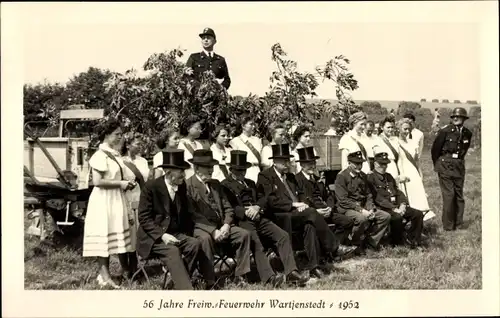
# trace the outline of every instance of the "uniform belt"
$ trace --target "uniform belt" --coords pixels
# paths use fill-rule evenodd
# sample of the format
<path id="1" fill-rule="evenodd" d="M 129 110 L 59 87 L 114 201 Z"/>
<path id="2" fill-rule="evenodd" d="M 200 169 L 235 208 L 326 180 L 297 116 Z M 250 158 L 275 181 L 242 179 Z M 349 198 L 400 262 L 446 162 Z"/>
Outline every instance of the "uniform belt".
<path id="1" fill-rule="evenodd" d="M 460 155 L 456 153 L 443 153 L 441 156 L 448 158 L 455 159 L 462 159 L 464 158 L 460 157 Z M 453 155 L 455 155 L 458 157 L 453 157 Z"/>

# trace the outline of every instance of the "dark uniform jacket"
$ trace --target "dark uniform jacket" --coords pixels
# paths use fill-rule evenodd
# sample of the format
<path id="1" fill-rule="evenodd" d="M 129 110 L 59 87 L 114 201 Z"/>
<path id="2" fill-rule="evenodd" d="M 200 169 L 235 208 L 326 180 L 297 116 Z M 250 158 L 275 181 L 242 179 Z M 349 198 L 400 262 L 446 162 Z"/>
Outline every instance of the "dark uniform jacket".
<path id="1" fill-rule="evenodd" d="M 275 170 L 274 166 L 273 166 L 259 173 L 257 184 L 258 201 L 265 200 L 267 209 L 266 210 L 270 213 L 285 213 L 292 212 L 295 208 L 292 206 L 293 200 Z M 295 176 L 291 173 L 287 173 L 285 177 L 291 191 L 295 195 L 299 202 L 305 202 L 306 197 L 298 185 Z"/>
<path id="2" fill-rule="evenodd" d="M 194 207 L 194 217 L 195 227 L 205 231 L 211 234 L 224 224 L 233 224 L 234 215 L 234 211 L 229 202 L 224 194 L 222 186 L 218 180 L 209 180 L 208 183 L 210 188 L 211 194 L 208 194 L 205 186 L 195 174 L 186 181 L 188 193 L 188 195 L 192 200 Z M 213 200 L 209 200 L 211 196 Z"/>
<path id="3" fill-rule="evenodd" d="M 310 176 L 310 179 L 308 180 L 302 171 L 295 175 L 299 188 L 303 191 L 306 198 L 305 203 L 312 207 L 316 209 L 321 209 L 325 208 L 329 206 L 333 208 L 333 206 L 330 206 L 327 201 L 328 199 L 328 194 L 325 188 L 322 184 L 316 180 L 314 175 Z"/>
<path id="4" fill-rule="evenodd" d="M 382 174 L 374 170 L 372 173 L 367 175 L 368 184 L 372 194 L 374 203 L 376 207 L 382 210 L 387 211 L 391 211 L 396 208 L 399 208 L 402 202 L 408 204 L 408 201 L 406 197 L 399 189 L 395 180 L 391 174 L 387 173 Z"/>
<path id="5" fill-rule="evenodd" d="M 432 160 L 434 164 L 435 171 L 446 175 L 459 177 L 465 175 L 465 168 L 464 159 L 470 146 L 472 139 L 472 133 L 468 128 L 462 127 L 461 133 L 455 125 L 448 125 L 440 129 L 432 145 L 431 152 Z"/>
<path id="6" fill-rule="evenodd" d="M 257 201 L 257 189 L 256 185 L 252 180 L 248 179 L 244 179 L 246 186 L 242 184 L 230 175 L 221 182 L 222 185 L 226 191 L 228 199 L 234 208 L 235 214 L 238 220 L 242 221 L 246 219 L 245 211 L 246 207 L 254 205 L 258 205 L 261 209 L 261 214 L 263 214 L 266 207 L 266 201 L 264 197 L 259 201 Z"/>
<path id="7" fill-rule="evenodd" d="M 214 53 L 212 59 L 204 52 L 200 53 L 194 53 L 190 55 L 186 63 L 186 66 L 192 68 L 194 72 L 194 77 L 198 80 L 200 80 L 202 74 L 206 71 L 212 70 L 214 74 L 217 79 L 223 79 L 221 85 L 227 89 L 230 87 L 231 82 L 226 61 L 223 57 L 219 55 Z"/>
<path id="8" fill-rule="evenodd" d="M 348 210 L 360 211 L 363 209 L 370 210 L 374 208 L 372 194 L 368 186 L 367 176 L 364 172 L 355 173 L 349 167 L 340 172 L 337 176 L 335 183 L 335 194 L 337 205 L 337 212 L 343 214 Z"/>
<path id="9" fill-rule="evenodd" d="M 141 257 L 146 258 L 149 256 L 152 246 L 159 241 L 164 233 L 174 234 L 183 233 L 192 237 L 194 227 L 193 210 L 193 206 L 191 201 L 188 197 L 185 183 L 179 186 L 173 202 L 169 194 L 164 178 L 158 178 L 153 180 L 148 181 L 142 189 L 138 209 L 139 226 L 137 234 L 137 252 Z"/>

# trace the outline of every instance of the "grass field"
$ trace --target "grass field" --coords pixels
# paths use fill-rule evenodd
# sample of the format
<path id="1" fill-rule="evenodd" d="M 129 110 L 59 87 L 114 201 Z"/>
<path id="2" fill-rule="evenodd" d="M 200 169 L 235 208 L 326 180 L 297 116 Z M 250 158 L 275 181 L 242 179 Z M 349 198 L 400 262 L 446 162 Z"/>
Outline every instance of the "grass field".
<path id="1" fill-rule="evenodd" d="M 383 247 L 380 252 L 360 258 L 355 258 L 335 265 L 336 269 L 329 277 L 305 289 L 381 289 L 481 289 L 482 284 L 481 263 L 481 162 L 480 151 L 470 152 L 466 159 L 467 173 L 464 192 L 466 203 L 465 222 L 469 225 L 467 229 L 454 232 L 443 232 L 440 227 L 441 205 L 441 195 L 437 178 L 433 172 L 429 153 L 424 154 L 423 159 L 424 182 L 429 198 L 430 207 L 438 216 L 426 226 L 425 232 L 430 238 L 430 247 L 426 250 L 410 250 L 406 248 L 397 248 Z M 48 245 L 38 243 L 38 238 L 25 235 L 25 276 L 24 280 L 26 289 L 98 289 L 95 279 L 97 268 L 95 261 L 81 258 L 81 250 L 65 246 L 56 249 Z M 127 289 L 161 289 L 161 271 L 157 265 L 151 274 L 151 284 L 135 283 L 130 287 L 123 285 Z M 117 260 L 112 258 L 111 271 L 117 275 L 119 267 Z M 249 289 L 267 289 L 260 284 L 250 285 Z"/>

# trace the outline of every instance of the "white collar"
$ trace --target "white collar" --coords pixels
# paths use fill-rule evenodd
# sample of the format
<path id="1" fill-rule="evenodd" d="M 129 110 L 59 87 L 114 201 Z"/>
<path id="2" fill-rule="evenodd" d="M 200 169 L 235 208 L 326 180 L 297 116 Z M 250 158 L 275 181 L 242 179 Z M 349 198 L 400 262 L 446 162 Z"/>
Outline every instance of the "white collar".
<path id="1" fill-rule="evenodd" d="M 164 181 L 170 195 L 172 200 L 173 200 L 178 189 L 178 186 L 176 185 L 172 185 L 168 182 L 166 177 L 164 177 Z"/>
<path id="2" fill-rule="evenodd" d="M 102 150 L 109 152 L 113 155 L 116 156 L 120 156 L 120 153 L 116 150 L 112 148 L 106 143 L 103 143 L 99 144 L 99 149 Z"/>
<path id="3" fill-rule="evenodd" d="M 215 52 L 213 51 L 209 52 L 205 50 L 202 51 L 206 54 L 204 55 L 206 55 L 210 57 L 214 57 L 215 56 Z"/>
<path id="4" fill-rule="evenodd" d="M 276 173 L 280 179 L 283 179 L 283 177 L 281 173 L 277 170 L 275 166 L 273 166 L 274 169 Z"/>
<path id="5" fill-rule="evenodd" d="M 305 177 L 307 180 L 311 180 L 311 176 L 308 174 L 304 172 L 306 171 L 302 170 L 301 172 Z"/>

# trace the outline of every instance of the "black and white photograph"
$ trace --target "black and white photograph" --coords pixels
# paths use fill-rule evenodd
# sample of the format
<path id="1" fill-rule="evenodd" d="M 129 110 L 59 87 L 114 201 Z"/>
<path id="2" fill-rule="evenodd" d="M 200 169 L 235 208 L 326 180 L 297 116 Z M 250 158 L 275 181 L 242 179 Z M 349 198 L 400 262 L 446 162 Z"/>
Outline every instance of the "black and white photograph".
<path id="1" fill-rule="evenodd" d="M 2 3 L 2 269 L 3 287 L 16 292 L 1 293 L 7 305 L 2 311 L 8 317 L 55 316 L 329 316 L 499 315 L 498 110 L 498 3 L 493 1 L 399 2 L 295 2 L 49 3 Z"/>

